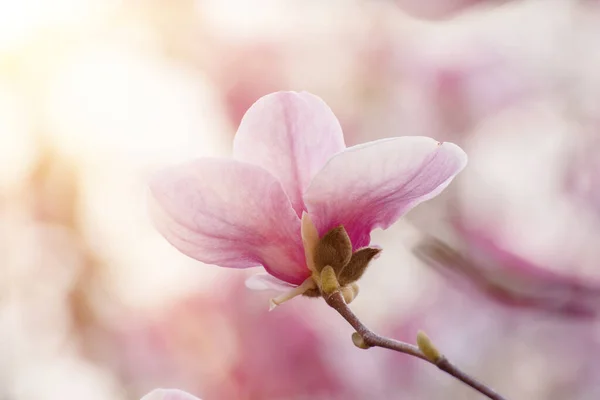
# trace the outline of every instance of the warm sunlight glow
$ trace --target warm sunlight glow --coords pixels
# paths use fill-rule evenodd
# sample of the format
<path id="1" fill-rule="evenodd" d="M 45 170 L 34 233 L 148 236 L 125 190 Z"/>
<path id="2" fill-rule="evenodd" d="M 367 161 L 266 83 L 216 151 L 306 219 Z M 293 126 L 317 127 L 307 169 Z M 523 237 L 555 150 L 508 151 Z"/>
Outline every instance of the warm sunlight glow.
<path id="1" fill-rule="evenodd" d="M 55 132 L 61 147 L 75 157 L 91 157 L 106 156 L 117 157 L 123 161 L 145 164 L 162 161 L 187 159 L 192 155 L 218 153 L 221 141 L 227 133 L 223 117 L 211 99 L 212 93 L 209 86 L 203 84 L 202 76 L 196 76 L 193 72 L 159 59 L 149 54 L 136 54 L 134 49 L 113 45 L 98 45 L 91 50 L 80 53 L 70 65 L 61 72 L 52 83 L 47 105 L 52 119 L 57 128 Z"/>
<path id="2" fill-rule="evenodd" d="M 0 191 L 7 190 L 13 186 L 17 186 L 22 182 L 34 161 L 35 153 L 35 148 L 31 130 L 26 118 L 26 111 L 18 101 L 16 97 L 11 95 L 6 88 L 0 87 Z"/>
<path id="3" fill-rule="evenodd" d="M 60 29 L 70 25 L 81 23 L 84 18 L 89 17 L 92 13 L 119 2 L 113 0 L 109 0 L 100 5 L 92 0 L 20 0 L 16 1 L 8 0 L 0 0 L 0 51 L 8 50 L 22 44 L 47 29 Z"/>

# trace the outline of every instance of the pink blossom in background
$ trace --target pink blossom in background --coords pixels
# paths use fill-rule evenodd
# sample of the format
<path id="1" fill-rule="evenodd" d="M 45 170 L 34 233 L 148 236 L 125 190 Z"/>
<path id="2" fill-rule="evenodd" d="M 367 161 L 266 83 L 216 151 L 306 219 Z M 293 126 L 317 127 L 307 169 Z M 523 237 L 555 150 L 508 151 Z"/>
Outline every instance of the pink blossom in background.
<path id="1" fill-rule="evenodd" d="M 404 337 L 418 329 L 426 330 L 444 351 L 445 355 L 469 371 L 475 371 L 494 385 L 504 387 L 507 398 L 519 398 L 552 400 L 573 399 L 595 399 L 600 391 L 600 371 L 593 360 L 600 355 L 600 340 L 595 329 L 596 322 L 592 319 L 572 319 L 558 313 L 542 313 L 530 308 L 509 308 L 491 298 L 487 298 L 462 288 L 455 288 L 450 282 L 442 281 L 435 291 L 430 291 L 430 298 L 416 307 L 412 318 L 400 321 L 390 318 L 388 328 L 392 337 Z M 438 376 L 438 371 L 425 364 L 418 363 L 412 372 L 427 382 L 434 379 L 438 384 L 414 385 L 415 380 L 399 385 L 397 390 L 403 390 L 407 399 L 456 399 L 471 398 L 464 386 Z M 389 380 L 400 378 L 394 372 L 396 367 L 392 364 L 387 369 L 390 373 Z M 387 398 L 393 398 L 393 392 Z"/>
<path id="2" fill-rule="evenodd" d="M 593 132 L 587 134 L 583 134 L 582 140 L 574 143 L 573 148 L 567 158 L 567 166 L 564 173 L 564 184 L 565 190 L 568 195 L 573 197 L 574 201 L 580 202 L 585 207 L 587 207 L 600 217 L 600 157 L 598 157 L 598 145 L 600 142 L 600 123 L 596 122 L 593 127 Z"/>
<path id="3" fill-rule="evenodd" d="M 200 400 L 200 399 L 190 394 L 180 390 L 176 389 L 157 389 L 144 396 L 141 400 Z"/>
<path id="4" fill-rule="evenodd" d="M 536 122 L 532 127 L 522 122 L 518 131 L 475 136 L 487 149 L 494 148 L 495 159 L 472 157 L 471 173 L 458 184 L 462 190 L 445 199 L 446 204 L 438 203 L 435 227 L 425 228 L 431 236 L 441 239 L 441 244 L 434 238 L 433 245 L 418 249 L 426 261 L 452 277 L 460 276 L 479 291 L 501 303 L 513 307 L 533 310 L 541 314 L 553 314 L 568 317 L 595 317 L 599 314 L 600 284 L 597 273 L 598 239 L 599 225 L 591 211 L 565 193 L 563 180 L 565 153 L 564 141 L 555 139 L 558 132 L 543 128 L 547 125 L 562 133 L 559 122 L 550 119 L 542 125 Z M 498 179 L 486 166 L 500 164 L 515 171 L 508 180 Z M 521 148 L 504 145 L 512 140 Z M 534 113 L 533 109 L 522 114 L 527 116 Z"/>
<path id="5" fill-rule="evenodd" d="M 541 312 L 569 317 L 596 317 L 600 312 L 600 282 L 585 280 L 575 274 L 568 272 L 569 268 L 563 268 L 564 272 L 554 271 L 546 265 L 540 265 L 510 249 L 504 248 L 491 237 L 491 231 L 475 230 L 459 223 L 454 225 L 460 242 L 459 249 L 452 249 L 439 242 L 432 243 L 433 247 L 419 248 L 418 253 L 427 262 L 439 269 L 444 274 L 453 278 L 460 276 L 484 294 L 498 302 L 508 306 L 535 310 Z"/>
<path id="6" fill-rule="evenodd" d="M 423 123 L 437 133 L 450 126 L 450 132 L 440 133 L 440 137 L 456 137 L 457 132 L 469 135 L 457 140 L 470 155 L 470 172 L 452 187 L 457 190 L 437 205 L 437 226 L 427 231 L 447 243 L 451 253 L 436 266 L 456 272 L 487 296 L 515 308 L 528 308 L 542 314 L 556 314 L 572 317 L 593 317 L 598 315 L 600 288 L 597 271 L 599 225 L 593 214 L 597 197 L 598 165 L 595 157 L 597 103 L 589 92 L 597 92 L 597 74 L 595 50 L 582 35 L 578 37 L 572 33 L 590 23 L 590 8 L 577 10 L 576 3 L 562 3 L 572 14 L 560 8 L 548 9 L 540 3 L 531 3 L 531 8 L 512 3 L 502 14 L 498 13 L 496 26 L 482 13 L 454 26 L 456 38 L 440 26 L 437 39 L 421 47 L 415 46 L 414 75 L 417 87 L 424 88 L 423 114 L 431 117 Z M 543 21 L 528 25 L 527 32 L 518 30 L 522 25 L 508 22 L 529 16 L 533 22 L 537 14 L 549 10 Z M 574 71 L 572 63 L 594 72 L 588 76 Z M 557 38 L 555 46 L 543 47 L 550 37 Z M 453 38 L 444 41 L 442 32 Z"/>
<path id="7" fill-rule="evenodd" d="M 424 137 L 402 137 L 380 140 L 346 148 L 340 125 L 330 109 L 321 99 L 309 93 L 278 92 L 259 99 L 246 113 L 234 139 L 234 159 L 204 158 L 162 171 L 151 181 L 151 212 L 157 228 L 170 243 L 189 256 L 203 262 L 231 268 L 245 268 L 262 265 L 268 273 L 280 280 L 296 285 L 301 283 L 311 275 L 306 265 L 300 229 L 303 212 L 311 216 L 320 235 L 339 225 L 344 226 L 355 249 L 370 245 L 370 231 L 376 228 L 387 228 L 411 208 L 439 194 L 466 165 L 466 155 L 458 146 Z"/>
<path id="8" fill-rule="evenodd" d="M 245 290 L 243 276 L 216 282 L 219 292 L 206 295 L 200 293 L 184 298 L 157 315 L 136 313 L 136 317 L 126 317 L 115 326 L 110 341 L 115 343 L 111 353 L 104 352 L 102 362 L 120 371 L 120 376 L 133 393 L 144 392 L 155 386 L 178 387 L 208 399 L 336 399 L 359 400 L 370 394 L 378 398 L 386 398 L 380 394 L 398 381 L 397 377 L 388 380 L 381 377 L 385 366 L 379 362 L 395 356 L 384 352 L 377 354 L 352 351 L 353 345 L 348 339 L 343 319 L 327 320 L 329 309 L 321 302 L 316 301 L 285 307 L 275 314 L 267 312 L 261 295 Z M 396 363 L 395 372 L 406 376 L 414 363 L 410 358 L 400 357 L 401 363 Z"/>
<path id="9" fill-rule="evenodd" d="M 416 105 L 419 117 L 426 130 L 446 137 L 455 138 L 472 132 L 475 127 L 484 120 L 533 97 L 536 93 L 536 84 L 527 74 L 525 67 L 501 52 L 500 46 L 492 43 L 478 43 L 470 37 L 466 41 L 447 44 L 430 43 L 423 45 L 423 39 L 416 41 L 413 49 L 409 51 L 404 66 L 406 75 L 410 83 L 418 93 L 419 99 Z"/>

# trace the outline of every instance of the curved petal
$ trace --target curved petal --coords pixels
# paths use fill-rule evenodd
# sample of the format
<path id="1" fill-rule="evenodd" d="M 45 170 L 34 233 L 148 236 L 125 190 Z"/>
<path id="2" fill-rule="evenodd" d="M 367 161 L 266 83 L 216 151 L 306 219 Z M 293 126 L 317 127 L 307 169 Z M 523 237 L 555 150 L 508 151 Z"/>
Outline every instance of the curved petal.
<path id="1" fill-rule="evenodd" d="M 145 395 L 141 400 L 200 400 L 200 399 L 188 393 L 181 390 L 175 389 L 156 389 L 151 392 Z"/>
<path id="2" fill-rule="evenodd" d="M 267 271 L 282 280 L 295 284 L 301 283 L 309 274 L 304 258 L 300 229 L 300 220 L 294 212 L 280 184 L 270 173 L 257 166 L 230 160 L 206 158 L 167 169 L 156 175 L 150 184 L 150 211 L 157 228 L 166 239 L 184 254 L 203 262 L 231 268 L 244 268 L 263 265 Z"/>
<path id="3" fill-rule="evenodd" d="M 451 143 L 440 143 L 428 137 L 400 137 L 371 142 L 350 148 L 334 157 L 330 161 L 314 178 L 304 197 L 309 212 L 321 236 L 338 225 L 343 225 L 351 239 L 354 249 L 368 245 L 370 241 L 370 232 L 377 227 L 385 229 L 397 220 L 406 212 L 418 204 L 439 194 L 466 165 L 467 156 L 459 147 Z"/>
<path id="4" fill-rule="evenodd" d="M 266 290 L 287 291 L 295 287 L 284 281 L 282 281 L 269 274 L 264 273 L 260 273 L 251 276 L 246 279 L 245 284 L 248 289 L 260 291 Z"/>
<path id="5" fill-rule="evenodd" d="M 339 122 L 325 102 L 316 96 L 305 92 L 277 92 L 263 97 L 252 105 L 243 118 L 234 140 L 234 159 L 258 165 L 268 170 L 280 181 L 299 217 L 305 208 L 302 196 L 313 177 L 333 155 L 345 149 L 343 135 Z"/>

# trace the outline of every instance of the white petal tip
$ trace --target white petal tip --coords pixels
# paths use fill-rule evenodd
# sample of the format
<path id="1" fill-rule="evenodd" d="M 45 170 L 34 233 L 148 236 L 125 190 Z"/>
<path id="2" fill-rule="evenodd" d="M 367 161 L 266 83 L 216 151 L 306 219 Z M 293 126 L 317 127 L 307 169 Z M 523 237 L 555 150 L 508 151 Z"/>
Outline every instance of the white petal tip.
<path id="1" fill-rule="evenodd" d="M 271 311 L 275 309 L 278 305 L 275 301 L 274 299 L 270 299 L 269 302 L 269 311 Z"/>

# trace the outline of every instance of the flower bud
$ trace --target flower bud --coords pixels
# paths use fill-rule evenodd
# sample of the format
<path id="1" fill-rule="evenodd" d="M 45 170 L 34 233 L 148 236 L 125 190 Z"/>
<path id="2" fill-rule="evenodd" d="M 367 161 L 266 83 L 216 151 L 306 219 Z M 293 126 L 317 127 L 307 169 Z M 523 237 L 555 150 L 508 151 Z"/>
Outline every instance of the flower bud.
<path id="1" fill-rule="evenodd" d="M 428 360 L 434 363 L 436 363 L 440 360 L 442 356 L 438 349 L 434 345 L 428 336 L 422 331 L 418 331 L 417 336 L 417 344 L 419 348 Z"/>
<path id="2" fill-rule="evenodd" d="M 316 270 L 318 271 L 322 270 L 325 266 L 331 266 L 336 273 L 339 273 L 351 259 L 352 255 L 352 244 L 348 235 L 344 227 L 342 225 L 331 230 L 319 240 L 315 248 L 314 255 L 314 261 Z"/>
<path id="3" fill-rule="evenodd" d="M 359 288 L 358 284 L 354 283 L 351 284 L 343 287 L 342 286 L 341 292 L 343 296 L 344 300 L 346 304 L 350 304 L 357 296 L 359 292 Z"/>
<path id="4" fill-rule="evenodd" d="M 321 274 L 321 288 L 323 293 L 328 295 L 333 293 L 338 290 L 339 290 L 340 286 L 336 276 L 335 272 L 331 266 L 327 265 L 322 269 Z"/>
<path id="5" fill-rule="evenodd" d="M 340 284 L 345 285 L 357 281 L 363 274 L 371 260 L 377 256 L 381 252 L 381 248 L 366 247 L 355 252 L 352 256 L 350 261 L 339 274 L 339 278 Z"/>
<path id="6" fill-rule="evenodd" d="M 354 345 L 359 348 L 364 349 L 366 349 L 370 348 L 364 341 L 363 337 L 357 332 L 354 332 L 352 335 L 352 340 Z"/>

